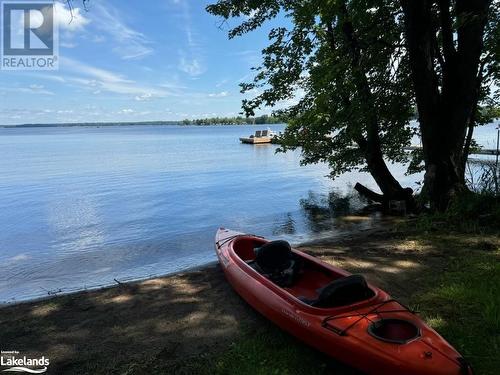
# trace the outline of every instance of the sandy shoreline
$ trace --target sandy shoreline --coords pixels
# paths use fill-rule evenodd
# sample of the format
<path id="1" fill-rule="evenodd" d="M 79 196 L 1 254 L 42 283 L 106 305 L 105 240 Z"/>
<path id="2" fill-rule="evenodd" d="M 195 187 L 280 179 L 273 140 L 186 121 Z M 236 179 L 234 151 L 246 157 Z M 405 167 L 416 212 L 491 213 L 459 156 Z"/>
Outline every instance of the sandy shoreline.
<path id="1" fill-rule="evenodd" d="M 59 289 L 59 291 L 49 291 L 47 294 L 36 297 L 19 300 L 4 301 L 0 301 L 0 309 L 10 306 L 15 306 L 25 304 L 29 304 L 47 301 L 57 297 L 70 296 L 76 294 L 90 292 L 103 291 L 107 289 L 130 284 L 138 283 L 155 279 L 166 278 L 177 275 L 186 273 L 193 272 L 207 268 L 215 267 L 217 265 L 217 261 L 212 261 L 201 265 L 186 268 L 181 270 L 159 275 L 151 275 L 147 277 L 134 279 L 114 279 L 113 283 L 102 285 L 98 285 L 72 289 Z"/>
<path id="2" fill-rule="evenodd" d="M 25 355 L 39 356 L 45 355 L 51 362 L 49 374 L 86 374 L 123 373 L 123 365 L 159 360 L 167 368 L 175 368 L 177 362 L 226 349 L 245 332 L 266 323 L 264 319 L 252 310 L 230 287 L 217 264 L 212 265 L 164 277 L 113 286 L 98 290 L 81 292 L 42 300 L 25 302 L 0 308 L 0 341 L 2 350 L 16 350 Z M 377 230 L 343 239 L 324 240 L 302 246 L 300 249 L 354 273 L 363 273 L 369 281 L 387 291 L 404 303 L 409 303 L 430 272 L 443 271 L 446 267 L 446 262 L 453 250 L 434 246 L 424 241 L 399 233 L 382 232 Z M 485 241 L 482 236 L 470 241 Z M 498 245 L 499 239 L 491 238 Z"/>

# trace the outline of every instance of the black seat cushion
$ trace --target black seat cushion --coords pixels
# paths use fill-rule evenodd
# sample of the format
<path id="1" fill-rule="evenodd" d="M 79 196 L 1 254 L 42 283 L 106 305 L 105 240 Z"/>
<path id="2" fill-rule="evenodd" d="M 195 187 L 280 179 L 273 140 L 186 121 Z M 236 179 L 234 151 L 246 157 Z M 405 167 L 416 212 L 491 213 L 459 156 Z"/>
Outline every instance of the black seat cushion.
<path id="1" fill-rule="evenodd" d="M 325 308 L 343 306 L 348 305 L 368 299 L 374 296 L 374 292 L 369 288 L 366 281 L 362 275 L 352 275 L 335 280 L 326 286 L 318 290 L 320 296 L 314 301 L 310 301 L 310 305 L 316 307 Z"/>
<path id="2" fill-rule="evenodd" d="M 300 272 L 302 263 L 299 258 L 292 252 L 290 244 L 285 241 L 280 240 L 269 242 L 260 247 L 255 249 L 256 256 L 255 260 L 251 266 L 260 273 L 265 276 L 276 284 L 281 287 L 289 287 L 294 284 Z"/>
<path id="3" fill-rule="evenodd" d="M 260 247 L 255 249 L 256 255 L 255 261 L 262 270 L 267 273 L 281 272 L 290 267 L 290 264 L 293 259 L 293 255 L 290 244 L 285 241 L 280 240 L 269 242 Z"/>

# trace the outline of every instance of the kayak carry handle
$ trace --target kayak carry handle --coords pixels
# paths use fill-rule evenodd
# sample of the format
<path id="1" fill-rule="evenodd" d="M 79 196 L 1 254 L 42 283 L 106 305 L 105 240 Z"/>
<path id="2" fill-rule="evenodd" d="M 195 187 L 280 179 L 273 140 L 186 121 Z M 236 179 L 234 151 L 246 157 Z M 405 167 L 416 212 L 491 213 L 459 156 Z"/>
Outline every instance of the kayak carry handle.
<path id="1" fill-rule="evenodd" d="M 321 323 L 322 327 L 327 329 L 339 335 L 340 336 L 345 336 L 348 334 L 343 330 L 339 329 L 339 328 L 329 324 L 325 317 L 325 320 Z"/>
<path id="2" fill-rule="evenodd" d="M 218 249 L 219 249 L 224 245 L 228 243 L 237 238 L 242 237 L 253 237 L 260 238 L 264 239 L 264 237 L 252 234 L 239 234 L 231 236 L 230 236 L 220 240 L 215 243 L 217 248 Z"/>

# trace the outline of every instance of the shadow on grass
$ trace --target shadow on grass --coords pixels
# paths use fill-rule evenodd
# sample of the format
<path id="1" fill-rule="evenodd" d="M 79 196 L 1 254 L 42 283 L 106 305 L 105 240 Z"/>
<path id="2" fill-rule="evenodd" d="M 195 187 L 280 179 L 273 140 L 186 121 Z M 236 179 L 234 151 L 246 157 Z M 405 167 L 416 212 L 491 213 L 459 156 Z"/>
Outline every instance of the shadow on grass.
<path id="1" fill-rule="evenodd" d="M 230 288 L 219 269 L 213 268 L 168 278 L 151 280 L 104 290 L 59 297 L 46 301 L 7 307 L 0 310 L 0 341 L 3 350 L 16 350 L 24 354 L 44 355 L 50 359 L 49 373 L 60 374 L 85 373 L 94 374 L 123 373 L 132 363 L 158 357 L 159 361 L 167 362 L 188 356 L 195 356 L 211 350 L 214 345 L 226 346 L 239 335 L 242 326 L 255 324 L 258 318 L 254 312 L 240 301 Z"/>

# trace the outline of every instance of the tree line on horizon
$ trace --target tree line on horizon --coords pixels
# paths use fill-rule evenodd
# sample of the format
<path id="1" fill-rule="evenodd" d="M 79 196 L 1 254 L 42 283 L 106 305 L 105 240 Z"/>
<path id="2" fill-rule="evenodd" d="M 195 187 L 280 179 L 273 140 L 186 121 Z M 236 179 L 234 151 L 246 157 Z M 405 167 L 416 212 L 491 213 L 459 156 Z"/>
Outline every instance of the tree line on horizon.
<path id="1" fill-rule="evenodd" d="M 62 127 L 85 126 L 93 127 L 104 126 L 122 126 L 145 125 L 196 125 L 200 126 L 207 125 L 261 125 L 283 124 L 286 123 L 286 118 L 277 116 L 261 115 L 263 116 L 251 117 L 219 117 L 192 119 L 176 120 L 143 121 L 123 122 L 107 122 L 67 123 L 52 123 L 48 124 L 42 123 L 37 124 L 32 123 L 13 125 L 0 125 L 0 127 L 14 128 L 39 127 Z"/>
<path id="2" fill-rule="evenodd" d="M 204 118 L 189 120 L 191 119 L 186 119 L 181 122 L 181 124 L 186 125 L 250 125 L 281 124 L 286 123 L 286 118 L 282 116 L 277 116 L 261 115 L 263 116 L 251 117 L 244 117 L 240 116 L 236 117 L 220 117 Z"/>

